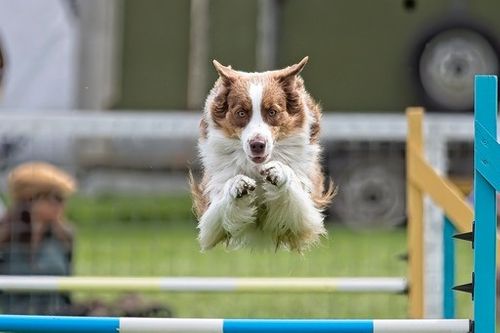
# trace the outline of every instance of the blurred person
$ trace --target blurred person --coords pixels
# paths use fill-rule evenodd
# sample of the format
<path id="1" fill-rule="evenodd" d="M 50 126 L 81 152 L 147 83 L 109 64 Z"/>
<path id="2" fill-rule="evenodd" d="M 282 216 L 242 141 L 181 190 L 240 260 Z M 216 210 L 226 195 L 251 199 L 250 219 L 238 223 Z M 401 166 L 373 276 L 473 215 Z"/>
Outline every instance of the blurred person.
<path id="1" fill-rule="evenodd" d="M 4 275 L 71 275 L 72 257 L 74 233 L 72 227 L 65 219 L 64 215 L 65 201 L 77 188 L 76 181 L 68 174 L 52 165 L 40 162 L 22 164 L 8 174 L 8 189 L 11 199 L 11 203 L 0 223 L 0 273 Z M 54 292 L 47 293 L 2 293 L 0 300 L 3 313 L 22 314 L 62 314 L 70 305 L 69 297 L 65 294 Z"/>
<path id="2" fill-rule="evenodd" d="M 9 173 L 7 182 L 11 203 L 0 223 L 0 275 L 71 275 L 74 234 L 73 227 L 64 217 L 65 202 L 77 189 L 76 181 L 70 175 L 50 164 L 39 162 L 33 162 L 20 165 Z M 0 308 L 1 313 L 24 314 L 97 316 L 122 316 L 145 317 L 171 316 L 172 312 L 168 306 L 154 302 L 150 302 L 136 294 L 127 294 L 109 304 L 97 299 L 79 303 L 71 302 L 68 294 L 57 292 L 49 293 L 0 293 Z"/>

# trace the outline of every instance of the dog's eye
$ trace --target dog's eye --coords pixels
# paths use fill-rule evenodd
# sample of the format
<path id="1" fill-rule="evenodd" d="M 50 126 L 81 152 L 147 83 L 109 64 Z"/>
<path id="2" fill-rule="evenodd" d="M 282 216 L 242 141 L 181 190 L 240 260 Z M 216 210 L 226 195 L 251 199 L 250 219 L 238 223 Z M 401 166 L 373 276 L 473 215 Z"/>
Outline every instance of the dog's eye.
<path id="1" fill-rule="evenodd" d="M 246 117 L 246 112 L 242 110 L 239 110 L 241 111 L 237 111 L 239 112 L 237 113 L 239 117 L 244 118 L 242 117 Z"/>
<path id="2" fill-rule="evenodd" d="M 268 115 L 272 117 L 274 117 L 276 114 L 277 113 L 276 110 L 272 109 L 271 109 L 269 110 L 268 111 Z"/>

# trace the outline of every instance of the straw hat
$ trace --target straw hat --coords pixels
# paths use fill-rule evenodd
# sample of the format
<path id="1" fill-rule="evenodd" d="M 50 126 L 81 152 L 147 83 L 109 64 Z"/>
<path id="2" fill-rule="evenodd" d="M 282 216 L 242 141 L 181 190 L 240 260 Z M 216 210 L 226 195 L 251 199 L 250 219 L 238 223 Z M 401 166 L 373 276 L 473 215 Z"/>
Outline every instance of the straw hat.
<path id="1" fill-rule="evenodd" d="M 63 171 L 50 164 L 39 162 L 24 163 L 12 170 L 8 176 L 8 187 L 12 199 L 17 200 L 29 199 L 39 194 L 52 193 L 56 193 L 64 197 L 68 197 L 75 192 L 77 185 L 75 179 Z"/>

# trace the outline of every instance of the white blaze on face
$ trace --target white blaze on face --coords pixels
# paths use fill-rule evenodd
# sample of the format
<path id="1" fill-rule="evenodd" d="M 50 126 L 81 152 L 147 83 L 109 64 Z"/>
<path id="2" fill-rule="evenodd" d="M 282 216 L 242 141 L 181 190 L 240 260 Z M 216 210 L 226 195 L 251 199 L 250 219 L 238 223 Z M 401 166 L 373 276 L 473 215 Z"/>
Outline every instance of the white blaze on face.
<path id="1" fill-rule="evenodd" d="M 256 84 L 252 83 L 249 88 L 249 93 L 252 103 L 252 114 L 249 122 L 242 132 L 241 139 L 245 153 L 250 157 L 258 155 L 262 156 L 270 156 L 273 146 L 273 140 L 270 126 L 266 123 L 262 117 L 261 110 L 263 90 L 263 84 Z M 264 142 L 265 146 L 264 152 L 260 154 L 256 154 L 252 152 L 251 143 L 256 141 Z M 264 161 L 259 161 L 260 163 Z"/>

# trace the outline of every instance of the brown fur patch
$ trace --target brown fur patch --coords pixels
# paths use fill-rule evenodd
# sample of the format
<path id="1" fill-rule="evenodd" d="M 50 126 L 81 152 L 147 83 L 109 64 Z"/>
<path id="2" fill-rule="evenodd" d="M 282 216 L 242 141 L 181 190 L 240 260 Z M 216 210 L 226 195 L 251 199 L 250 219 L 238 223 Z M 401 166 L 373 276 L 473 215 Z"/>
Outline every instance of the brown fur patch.
<path id="1" fill-rule="evenodd" d="M 303 111 L 303 106 L 301 97 L 301 93 L 304 92 L 303 85 L 296 83 L 302 81 L 302 79 L 297 77 L 289 77 L 281 80 L 281 85 L 286 95 L 287 111 L 288 113 L 293 114 Z M 302 89 L 299 88 L 302 87 Z"/>
<path id="2" fill-rule="evenodd" d="M 225 119 L 228 107 L 227 106 L 227 96 L 230 91 L 230 86 L 224 83 L 222 79 L 218 79 L 213 87 L 217 91 L 215 96 L 210 107 L 210 113 L 213 120 L 216 125 L 221 121 Z"/>
<path id="3" fill-rule="evenodd" d="M 273 136 L 278 140 L 287 137 L 303 128 L 305 119 L 304 108 L 295 109 L 298 104 L 302 105 L 300 101 L 296 105 L 292 107 L 289 101 L 290 99 L 290 94 L 296 95 L 300 97 L 300 92 L 285 89 L 281 81 L 271 76 L 264 84 L 261 110 L 263 119 L 270 125 L 273 127 Z M 276 113 L 271 117 L 271 112 Z"/>
<path id="4" fill-rule="evenodd" d="M 229 84 L 225 83 L 221 80 L 217 80 L 215 87 L 218 91 L 211 106 L 210 112 L 215 125 L 225 133 L 227 137 L 238 138 L 241 134 L 242 129 L 247 125 L 250 120 L 252 113 L 252 107 L 250 98 L 247 91 L 248 82 L 242 78 L 238 77 Z"/>
<path id="5" fill-rule="evenodd" d="M 313 119 L 310 129 L 310 143 L 319 143 L 320 135 L 320 125 L 322 113 L 321 112 L 321 108 L 319 104 L 315 102 L 313 98 L 308 94 L 307 94 L 306 98 L 306 102 L 308 107 L 311 112 Z"/>

